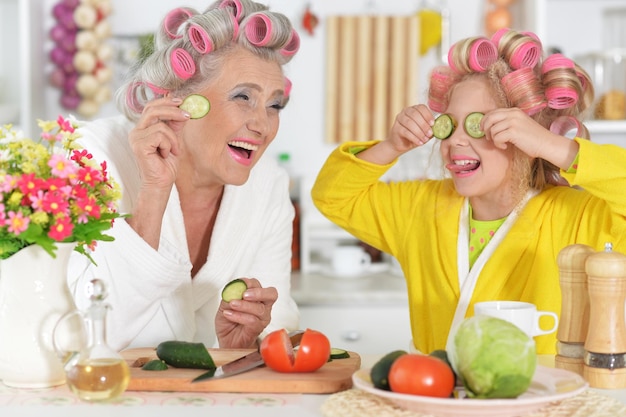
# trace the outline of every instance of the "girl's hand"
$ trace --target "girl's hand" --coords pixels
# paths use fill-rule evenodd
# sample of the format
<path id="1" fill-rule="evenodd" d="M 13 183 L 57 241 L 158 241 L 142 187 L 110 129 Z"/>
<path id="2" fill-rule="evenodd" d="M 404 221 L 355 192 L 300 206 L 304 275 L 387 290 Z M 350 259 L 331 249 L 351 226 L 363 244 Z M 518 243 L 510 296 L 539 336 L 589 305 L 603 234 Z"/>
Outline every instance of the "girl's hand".
<path id="1" fill-rule="evenodd" d="M 397 116 L 388 136 L 385 140 L 366 150 L 357 154 L 358 158 L 377 164 L 386 164 L 390 163 L 401 155 L 412 149 L 425 144 L 433 137 L 432 127 L 434 123 L 434 118 L 432 113 L 429 108 L 422 104 L 404 108 Z"/>
<path id="2" fill-rule="evenodd" d="M 404 153 L 416 147 L 421 146 L 428 142 L 433 136 L 432 127 L 434 123 L 434 117 L 429 108 L 422 104 L 411 106 L 404 109 L 397 115 L 394 123 L 386 140 L 390 144 L 400 153 Z"/>
<path id="3" fill-rule="evenodd" d="M 149 189 L 170 189 L 176 178 L 178 163 L 177 157 L 181 150 L 181 143 L 180 138 L 183 126 L 189 118 L 189 114 L 177 107 L 183 102 L 180 98 L 165 97 L 151 101 L 146 106 L 141 117 L 129 134 L 130 143 L 141 173 L 142 187 Z"/>
<path id="4" fill-rule="evenodd" d="M 242 300 L 233 300 L 228 303 L 221 301 L 215 320 L 215 326 L 220 348 L 256 348 L 257 340 L 262 331 L 267 327 L 271 319 L 271 310 L 278 297 L 278 291 L 273 287 L 263 288 L 257 279 L 243 278 L 249 288 L 244 293 Z"/>
<path id="5" fill-rule="evenodd" d="M 521 110 L 518 108 L 499 108 L 486 114 L 481 121 L 482 128 L 485 133 L 485 139 L 492 141 L 497 148 L 503 149 L 507 149 L 509 143 L 515 146 L 533 159 L 545 155 L 544 148 L 550 141 L 560 137 L 542 126 Z"/>
<path id="6" fill-rule="evenodd" d="M 501 149 L 506 149 L 509 143 L 515 146 L 531 158 L 540 158 L 550 162 L 561 169 L 567 169 L 574 160 L 579 149 L 578 142 L 552 132 L 544 127 L 518 108 L 502 108 L 486 113 L 481 122 L 481 126 L 485 134 L 485 139 L 492 141 L 495 146 Z"/>

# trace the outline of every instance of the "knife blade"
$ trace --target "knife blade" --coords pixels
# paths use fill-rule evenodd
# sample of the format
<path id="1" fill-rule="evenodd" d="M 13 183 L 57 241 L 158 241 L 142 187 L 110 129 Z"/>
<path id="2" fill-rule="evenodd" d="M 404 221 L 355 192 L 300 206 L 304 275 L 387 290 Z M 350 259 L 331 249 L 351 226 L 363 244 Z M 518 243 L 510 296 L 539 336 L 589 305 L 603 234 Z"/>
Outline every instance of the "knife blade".
<path id="1" fill-rule="evenodd" d="M 227 363 L 214 369 L 208 371 L 200 375 L 192 380 L 192 383 L 210 379 L 218 379 L 225 378 L 242 373 L 264 365 L 264 361 L 262 358 L 259 349 L 242 357 Z M 294 348 L 299 346 L 304 330 L 297 330 L 289 333 L 289 337 Z"/>

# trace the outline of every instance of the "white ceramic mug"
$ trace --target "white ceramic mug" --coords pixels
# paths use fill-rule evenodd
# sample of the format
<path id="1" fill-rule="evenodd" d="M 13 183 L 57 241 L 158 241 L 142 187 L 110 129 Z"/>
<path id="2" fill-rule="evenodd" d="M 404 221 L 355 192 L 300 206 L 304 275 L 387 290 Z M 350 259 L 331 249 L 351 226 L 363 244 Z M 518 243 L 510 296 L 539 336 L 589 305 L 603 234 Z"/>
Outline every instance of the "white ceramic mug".
<path id="1" fill-rule="evenodd" d="M 474 306 L 475 315 L 485 315 L 499 318 L 513 323 L 531 337 L 549 334 L 557 330 L 558 324 L 558 317 L 556 313 L 548 311 L 538 311 L 535 305 L 531 303 L 518 301 L 488 301 L 476 303 Z M 540 324 L 541 317 L 552 317 L 553 321 L 552 327 L 548 329 L 542 328 Z"/>
<path id="2" fill-rule="evenodd" d="M 331 262 L 332 266 L 332 272 L 338 276 L 345 277 L 350 277 L 357 276 L 367 271 L 371 264 L 371 257 L 362 247 L 351 245 L 353 246 L 339 246 L 333 249 Z"/>

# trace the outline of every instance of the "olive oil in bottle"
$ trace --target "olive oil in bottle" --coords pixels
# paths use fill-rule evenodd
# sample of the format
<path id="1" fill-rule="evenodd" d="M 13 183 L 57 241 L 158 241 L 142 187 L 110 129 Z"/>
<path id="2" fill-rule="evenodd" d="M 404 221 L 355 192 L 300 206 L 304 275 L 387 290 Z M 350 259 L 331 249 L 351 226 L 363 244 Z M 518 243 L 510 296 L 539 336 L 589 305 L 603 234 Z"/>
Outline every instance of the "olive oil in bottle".
<path id="1" fill-rule="evenodd" d="M 87 335 L 87 345 L 79 354 L 72 366 L 66 366 L 67 383 L 71 390 L 82 400 L 94 402 L 108 401 L 117 397 L 125 391 L 130 381 L 130 371 L 126 362 L 119 353 L 107 345 L 105 331 L 106 315 L 109 305 L 103 302 L 107 295 L 104 284 L 101 280 L 93 279 L 88 289 L 91 305 L 85 313 L 84 319 Z"/>

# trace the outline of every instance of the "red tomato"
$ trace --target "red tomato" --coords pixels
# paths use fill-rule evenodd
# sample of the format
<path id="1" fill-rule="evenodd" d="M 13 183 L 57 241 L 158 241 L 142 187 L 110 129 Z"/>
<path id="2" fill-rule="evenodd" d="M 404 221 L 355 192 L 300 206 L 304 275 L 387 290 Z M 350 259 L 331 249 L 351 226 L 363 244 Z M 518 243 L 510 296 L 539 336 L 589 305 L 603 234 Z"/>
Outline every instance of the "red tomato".
<path id="1" fill-rule="evenodd" d="M 399 393 L 446 398 L 452 394 L 455 384 L 455 377 L 453 372 L 447 364 L 438 358 L 421 354 L 406 354 L 397 358 L 393 363 L 390 369 L 388 378 L 391 391 Z"/>
<path id="2" fill-rule="evenodd" d="M 291 372 L 312 372 L 318 369 L 328 362 L 331 348 L 329 340 L 323 333 L 310 329 L 306 329 L 301 340 L 300 347 L 295 351 L 285 329 L 281 329 L 273 332 L 266 336 L 261 343 L 260 348 L 261 355 L 267 366 L 275 371 L 288 373 Z"/>

